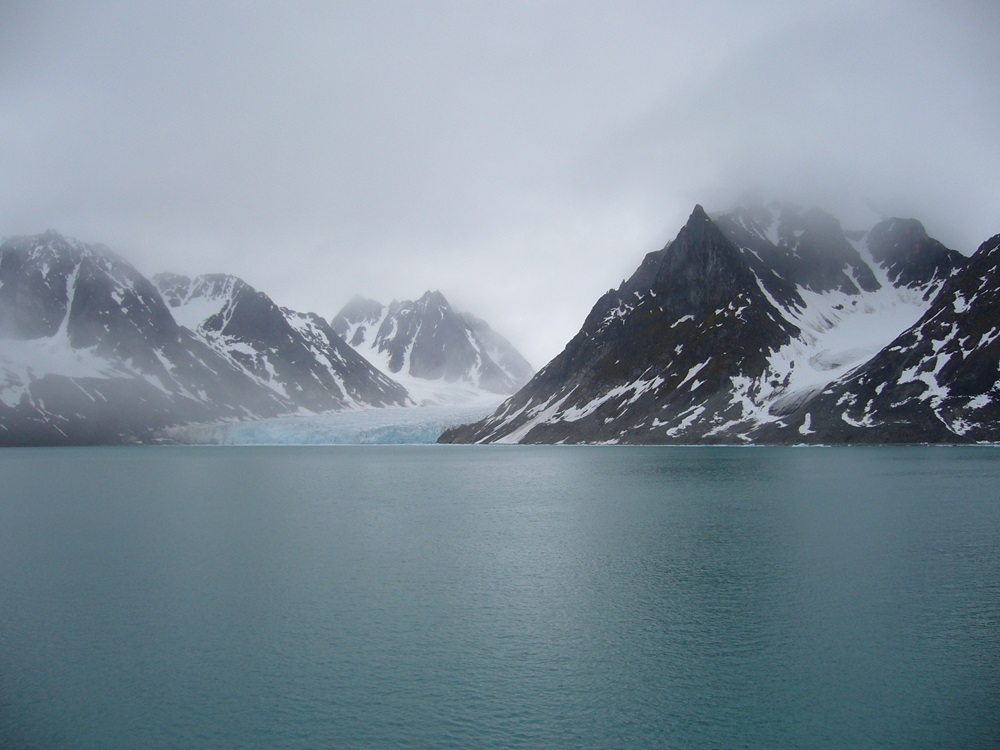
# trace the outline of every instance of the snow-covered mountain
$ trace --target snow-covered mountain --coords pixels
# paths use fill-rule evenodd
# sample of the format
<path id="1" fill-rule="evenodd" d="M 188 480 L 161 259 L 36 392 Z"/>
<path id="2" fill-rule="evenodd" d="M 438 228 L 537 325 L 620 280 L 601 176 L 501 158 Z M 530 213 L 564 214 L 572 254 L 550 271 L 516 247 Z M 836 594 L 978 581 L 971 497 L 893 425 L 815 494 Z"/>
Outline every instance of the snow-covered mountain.
<path id="1" fill-rule="evenodd" d="M 531 365 L 513 345 L 510 341 L 497 332 L 485 321 L 468 312 L 460 313 L 465 322 L 485 349 L 486 354 L 506 373 L 516 387 L 515 390 L 529 381 L 535 371 Z"/>
<path id="2" fill-rule="evenodd" d="M 155 428 L 164 424 L 252 415 L 271 416 L 287 411 L 288 405 L 248 377 L 191 332 L 177 324 L 153 284 L 105 247 L 85 245 L 50 232 L 38 236 L 13 238 L 0 245 L 0 444 L 33 444 L 115 442 L 148 438 Z"/>
<path id="3" fill-rule="evenodd" d="M 416 301 L 394 301 L 387 306 L 373 300 L 357 297 L 350 300 L 332 320 L 333 329 L 370 362 L 392 378 L 404 384 L 413 397 L 421 401 L 442 402 L 491 394 L 511 394 L 527 381 L 534 370 L 510 343 L 481 320 L 455 312 L 440 291 L 429 291 Z"/>
<path id="4" fill-rule="evenodd" d="M 868 362 L 783 417 L 782 422 L 812 436 L 815 441 L 830 442 L 845 434 L 844 424 L 852 428 L 846 432 L 853 440 L 869 442 L 912 442 L 916 436 L 927 442 L 1000 441 L 1000 250 L 1000 234 L 983 243 L 960 272 L 949 278 L 922 316 Z M 760 432 L 760 439 L 768 440 L 774 426 Z"/>
<path id="5" fill-rule="evenodd" d="M 223 420 L 269 417 L 358 404 L 403 404 L 406 391 L 377 373 L 340 340 L 323 321 L 287 312 L 274 315 L 273 303 L 246 287 L 245 294 L 195 294 L 189 289 L 181 312 L 181 278 L 173 277 L 171 300 L 186 324 L 216 304 L 215 312 L 206 316 L 203 328 L 179 324 L 156 286 L 106 247 L 88 245 L 50 233 L 9 239 L 0 244 L 0 445 L 112 443 L 151 439 L 165 426 Z"/>
<path id="6" fill-rule="evenodd" d="M 152 277 L 177 321 L 200 336 L 211 346 L 250 376 L 273 390 L 282 397 L 312 412 L 361 406 L 405 405 L 409 400 L 404 388 L 374 368 L 343 341 L 323 319 L 312 313 L 302 313 L 279 307 L 266 295 L 235 276 L 222 274 L 203 275 L 193 279 L 175 274 L 160 274 Z"/>
<path id="7" fill-rule="evenodd" d="M 445 432 L 444 442 L 791 443 L 808 442 L 903 442 L 1000 440 L 1000 427 L 994 413 L 1000 360 L 996 290 L 1000 277 L 988 242 L 971 260 L 928 237 L 918 221 L 885 219 L 867 231 L 845 232 L 835 218 L 819 210 L 773 204 L 745 207 L 711 218 L 697 206 L 682 231 L 663 249 L 648 255 L 630 279 L 598 300 L 578 335 L 522 389 L 484 421 Z"/>

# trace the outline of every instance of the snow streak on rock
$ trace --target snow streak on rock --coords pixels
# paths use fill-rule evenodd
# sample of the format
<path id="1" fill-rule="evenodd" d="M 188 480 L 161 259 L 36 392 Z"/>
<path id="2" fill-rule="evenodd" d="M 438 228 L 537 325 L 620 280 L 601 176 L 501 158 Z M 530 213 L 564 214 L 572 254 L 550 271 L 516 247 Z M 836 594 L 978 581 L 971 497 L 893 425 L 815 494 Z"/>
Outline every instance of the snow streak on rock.
<path id="1" fill-rule="evenodd" d="M 52 233 L 9 239 L 0 244 L 0 445 L 111 443 L 154 440 L 158 431 L 172 425 L 228 419 L 271 417 L 279 414 L 406 402 L 405 390 L 369 366 L 321 320 L 280 311 L 270 300 L 234 277 L 218 275 L 191 280 L 174 274 L 158 278 L 163 291 L 106 248 L 85 244 Z"/>
<path id="2" fill-rule="evenodd" d="M 154 277 L 175 316 L 213 348 L 231 361 L 248 376 L 256 380 L 292 405 L 292 409 L 307 414 L 337 409 L 408 403 L 405 389 L 378 371 L 349 347 L 320 316 L 278 307 L 269 297 L 235 276 L 216 274 L 189 279 L 172 273 Z"/>
<path id="3" fill-rule="evenodd" d="M 475 399 L 485 393 L 506 395 L 514 392 L 530 378 L 533 370 L 512 345 L 480 319 L 456 313 L 441 293 L 434 291 L 426 293 L 417 301 L 394 301 L 388 306 L 360 297 L 353 298 L 332 321 L 333 329 L 362 355 L 387 375 L 404 385 L 418 403 L 445 403 Z"/>
<path id="4" fill-rule="evenodd" d="M 1000 429 L 994 411 L 1000 353 L 996 350 L 999 275 L 987 243 L 971 260 L 929 238 L 916 220 L 885 219 L 867 231 L 845 232 L 835 218 L 819 210 L 774 204 L 740 209 L 710 219 L 699 206 L 676 238 L 659 252 L 649 254 L 630 279 L 598 300 L 578 335 L 518 393 L 482 422 L 448 431 L 441 439 L 447 442 L 552 442 L 693 443 L 904 442 L 997 440 Z"/>

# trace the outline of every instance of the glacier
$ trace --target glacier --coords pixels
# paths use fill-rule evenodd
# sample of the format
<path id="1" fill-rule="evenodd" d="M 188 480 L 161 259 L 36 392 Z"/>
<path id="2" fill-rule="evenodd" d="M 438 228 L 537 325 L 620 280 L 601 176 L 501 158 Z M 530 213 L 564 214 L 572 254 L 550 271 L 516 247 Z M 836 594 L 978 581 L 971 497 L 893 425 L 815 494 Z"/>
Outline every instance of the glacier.
<path id="1" fill-rule="evenodd" d="M 348 410 L 318 414 L 272 418 L 268 419 L 175 427 L 164 432 L 163 439 L 169 442 L 193 445 L 331 445 L 432 444 L 448 428 L 481 420 L 497 409 L 502 399 L 494 397 L 459 403 L 406 407 L 392 407 Z"/>

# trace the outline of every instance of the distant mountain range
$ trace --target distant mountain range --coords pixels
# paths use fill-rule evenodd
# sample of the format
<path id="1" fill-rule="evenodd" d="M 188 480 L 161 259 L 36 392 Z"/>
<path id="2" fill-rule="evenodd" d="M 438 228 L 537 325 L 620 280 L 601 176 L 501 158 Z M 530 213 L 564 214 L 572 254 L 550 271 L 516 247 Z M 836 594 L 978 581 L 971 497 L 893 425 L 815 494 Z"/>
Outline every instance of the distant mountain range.
<path id="1" fill-rule="evenodd" d="M 387 306 L 372 300 L 359 297 L 352 299 L 332 320 L 333 329 L 369 361 L 376 365 L 382 372 L 405 383 L 415 393 L 423 382 L 443 382 L 499 394 L 512 394 L 525 384 L 535 371 L 511 343 L 494 331 L 481 319 L 455 312 L 440 292 L 432 291 L 415 301 L 394 301 Z"/>
<path id="2" fill-rule="evenodd" d="M 930 238 L 917 220 L 887 219 L 862 232 L 845 231 L 837 219 L 823 211 L 779 203 L 749 206 L 711 217 L 698 205 L 674 240 L 646 257 L 630 279 L 598 299 L 577 335 L 517 393 L 481 422 L 447 430 L 440 442 L 603 443 L 643 444 L 956 443 L 1000 440 L 1000 234 L 986 241 L 970 259 Z"/>
<path id="3" fill-rule="evenodd" d="M 159 275 L 150 280 L 107 248 L 64 238 L 53 232 L 0 243 L 0 445 L 98 444 L 159 441 L 173 427 L 379 407 L 508 398 L 489 418 L 445 431 L 440 442 L 605 443 L 644 444 L 957 443 L 1000 441 L 1000 234 L 968 258 L 935 240 L 913 219 L 884 219 L 865 231 L 846 231 L 835 217 L 820 210 L 776 203 L 748 205 L 711 217 L 698 205 L 673 241 L 645 258 L 630 278 L 601 297 L 565 349 L 536 374 L 514 347 L 481 320 L 453 310 L 440 291 L 386 305 L 356 296 L 331 320 L 284 308 L 234 275 Z"/>
<path id="4" fill-rule="evenodd" d="M 404 385 L 366 360 L 320 316 L 279 307 L 269 297 L 235 276 L 219 274 L 193 278 L 163 273 L 149 280 L 106 247 L 86 244 L 49 232 L 41 235 L 8 239 L 0 245 L 0 445 L 102 444 L 158 440 L 164 429 L 180 425 L 320 413 L 332 410 L 411 405 L 417 402 Z M 482 339 L 465 319 L 454 315 L 439 292 L 421 298 L 433 302 L 431 313 L 462 322 L 428 335 L 433 327 L 417 314 L 421 303 L 393 303 L 416 311 L 404 319 L 418 322 L 410 341 L 401 335 L 390 337 L 407 362 L 408 384 L 464 379 L 472 394 L 511 393 L 531 375 L 530 368 L 512 376 L 489 356 L 492 345 L 511 361 L 523 363 L 523 358 L 482 323 Z M 456 355 L 455 326 L 474 355 L 471 360 Z"/>

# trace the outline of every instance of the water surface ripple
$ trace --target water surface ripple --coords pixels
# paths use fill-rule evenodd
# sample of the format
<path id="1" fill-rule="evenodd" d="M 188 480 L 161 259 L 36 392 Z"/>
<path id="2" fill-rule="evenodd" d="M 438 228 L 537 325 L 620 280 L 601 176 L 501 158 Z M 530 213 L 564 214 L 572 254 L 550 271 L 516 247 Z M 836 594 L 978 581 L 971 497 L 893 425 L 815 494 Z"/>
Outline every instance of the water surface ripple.
<path id="1" fill-rule="evenodd" d="M 1000 449 L 894 448 L 809 449 L 385 446 L 381 447 L 24 449 L 0 451 L 0 747 L 535 748 L 875 748 L 999 747 L 1000 731 Z"/>

